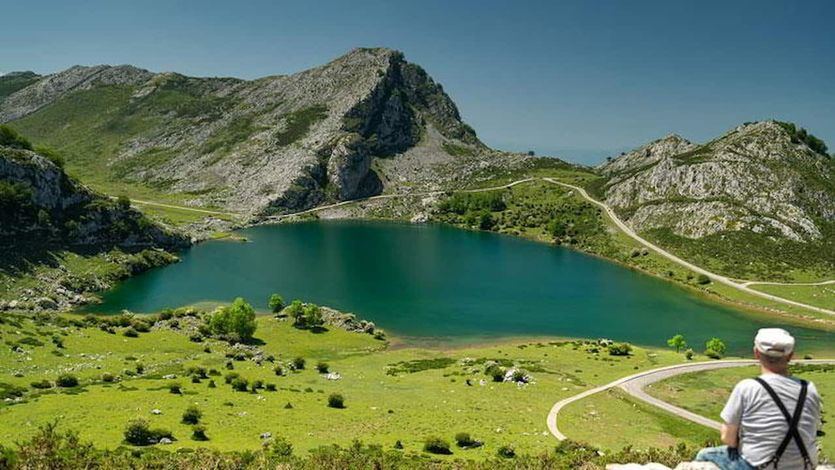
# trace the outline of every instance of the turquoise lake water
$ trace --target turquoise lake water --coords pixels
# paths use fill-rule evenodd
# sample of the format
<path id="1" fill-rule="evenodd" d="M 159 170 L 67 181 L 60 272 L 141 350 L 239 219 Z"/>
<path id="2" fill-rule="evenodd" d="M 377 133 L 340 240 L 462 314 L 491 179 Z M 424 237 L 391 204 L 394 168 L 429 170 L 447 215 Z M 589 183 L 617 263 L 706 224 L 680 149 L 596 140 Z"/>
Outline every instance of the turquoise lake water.
<path id="1" fill-rule="evenodd" d="M 466 231 L 440 225 L 420 225 L 359 221 L 329 221 L 254 227 L 238 232 L 250 242 L 210 241 L 198 245 L 182 255 L 182 262 L 129 279 L 103 295 L 103 303 L 86 309 L 93 312 L 147 312 L 206 301 L 229 301 L 240 295 L 263 310 L 269 295 L 277 291 L 288 301 L 297 298 L 351 312 L 410 342 L 448 344 L 524 336 L 605 337 L 647 345 L 664 345 L 668 337 L 682 332 L 697 349 L 712 335 L 724 339 L 732 352 L 746 353 L 757 328 L 776 324 L 708 301 L 674 285 L 606 261 L 571 250 L 490 233 Z M 787 326 L 798 338 L 802 351 L 835 350 L 835 334 Z"/>

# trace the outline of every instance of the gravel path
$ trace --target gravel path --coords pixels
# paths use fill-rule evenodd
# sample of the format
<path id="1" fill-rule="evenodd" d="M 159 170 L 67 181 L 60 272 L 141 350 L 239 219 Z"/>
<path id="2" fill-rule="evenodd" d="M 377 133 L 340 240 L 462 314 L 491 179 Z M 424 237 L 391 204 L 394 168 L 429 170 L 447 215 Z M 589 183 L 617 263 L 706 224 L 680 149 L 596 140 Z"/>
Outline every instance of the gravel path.
<path id="1" fill-rule="evenodd" d="M 591 389 L 559 401 L 554 404 L 547 417 L 547 425 L 550 432 L 559 440 L 564 440 L 568 438 L 559 430 L 557 418 L 559 413 L 565 406 L 589 396 L 615 387 L 619 387 L 634 397 L 682 418 L 715 429 L 719 429 L 720 423 L 658 399 L 649 395 L 643 390 L 645 386 L 680 374 L 734 367 L 750 366 L 758 364 L 753 360 L 724 360 L 681 364 L 663 367 L 634 374 L 614 381 L 608 384 Z M 815 360 L 797 360 L 792 363 L 807 364 L 835 364 L 835 359 L 819 359 Z"/>

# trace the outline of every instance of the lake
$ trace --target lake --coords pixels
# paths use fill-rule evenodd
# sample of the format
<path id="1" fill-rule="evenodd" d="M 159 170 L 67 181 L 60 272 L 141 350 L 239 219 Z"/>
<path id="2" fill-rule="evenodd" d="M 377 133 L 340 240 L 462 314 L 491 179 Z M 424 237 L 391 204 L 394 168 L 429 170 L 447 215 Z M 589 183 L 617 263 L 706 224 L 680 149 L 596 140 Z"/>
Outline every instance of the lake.
<path id="1" fill-rule="evenodd" d="M 103 304 L 88 307 L 85 311 L 107 313 L 122 311 L 147 312 L 207 301 L 230 301 L 239 295 L 264 310 L 270 293 L 281 293 L 287 302 L 296 298 L 352 312 L 408 342 L 440 344 L 444 345 L 522 336 L 603 337 L 662 347 L 668 337 L 681 332 L 698 350 L 712 335 L 724 339 L 733 353 L 747 353 L 757 328 L 767 325 L 765 320 L 706 300 L 672 284 L 572 250 L 491 233 L 467 231 L 441 225 L 422 225 L 361 221 L 325 221 L 253 227 L 238 232 L 250 242 L 206 241 L 183 253 L 181 262 L 128 279 L 103 295 Z M 801 351 L 833 350 L 835 333 L 787 326 L 798 337 Z"/>

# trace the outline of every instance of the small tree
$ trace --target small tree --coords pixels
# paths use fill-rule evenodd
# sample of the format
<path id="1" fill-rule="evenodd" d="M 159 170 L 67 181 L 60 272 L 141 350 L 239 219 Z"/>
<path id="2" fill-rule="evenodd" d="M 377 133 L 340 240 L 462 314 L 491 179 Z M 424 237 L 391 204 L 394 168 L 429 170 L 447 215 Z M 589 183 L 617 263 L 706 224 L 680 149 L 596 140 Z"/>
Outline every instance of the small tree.
<path id="1" fill-rule="evenodd" d="M 705 355 L 716 359 L 720 358 L 725 355 L 727 348 L 725 344 L 721 339 L 715 337 L 708 340 L 705 344 Z"/>
<path id="2" fill-rule="evenodd" d="M 218 308 L 212 315 L 209 320 L 209 327 L 212 333 L 234 342 L 247 341 L 251 340 L 256 329 L 255 312 L 251 305 L 241 298 L 236 298 L 231 305 Z"/>
<path id="3" fill-rule="evenodd" d="M 182 392 L 181 384 L 176 382 L 172 382 L 167 385 L 167 389 L 168 388 L 170 393 L 175 394 L 181 394 Z"/>
<path id="4" fill-rule="evenodd" d="M 677 353 L 686 348 L 687 346 L 684 336 L 680 334 L 676 334 L 676 335 L 669 339 L 667 341 L 668 346 L 674 348 Z"/>
<path id="5" fill-rule="evenodd" d="M 276 293 L 275 293 L 270 296 L 268 305 L 272 312 L 277 313 L 281 311 L 284 307 L 284 300 L 282 296 Z"/>
<path id="6" fill-rule="evenodd" d="M 199 422 L 202 417 L 202 413 L 199 408 L 191 404 L 184 412 L 182 416 L 182 423 L 185 424 L 195 425 L 199 423 Z"/>
<path id="7" fill-rule="evenodd" d="M 305 369 L 306 360 L 302 357 L 297 357 L 292 360 L 291 365 L 294 370 L 301 370 Z"/>
<path id="8" fill-rule="evenodd" d="M 345 408 L 344 402 L 344 398 L 341 394 L 333 393 L 328 396 L 328 407 L 340 409 Z"/>
<path id="9" fill-rule="evenodd" d="M 289 317 L 293 319 L 293 325 L 302 329 L 305 325 L 304 310 L 304 304 L 300 300 L 296 299 L 291 302 L 291 304 L 286 308 L 286 312 Z"/>
<path id="10" fill-rule="evenodd" d="M 329 365 L 327 363 L 323 362 L 320 361 L 316 366 L 317 370 L 319 373 L 324 374 L 328 373 L 329 369 Z"/>
<path id="11" fill-rule="evenodd" d="M 314 329 L 316 328 L 320 328 L 324 323 L 321 307 L 315 304 L 306 304 L 304 308 L 304 315 L 306 328 Z"/>

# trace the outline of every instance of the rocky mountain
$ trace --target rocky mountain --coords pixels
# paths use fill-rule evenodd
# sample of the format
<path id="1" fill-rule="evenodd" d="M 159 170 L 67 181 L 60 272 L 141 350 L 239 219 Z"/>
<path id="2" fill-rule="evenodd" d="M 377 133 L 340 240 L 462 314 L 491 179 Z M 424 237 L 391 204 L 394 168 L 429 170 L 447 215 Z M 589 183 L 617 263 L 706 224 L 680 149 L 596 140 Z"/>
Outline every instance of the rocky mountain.
<path id="1" fill-rule="evenodd" d="M 774 121 L 764 121 L 742 125 L 703 145 L 693 144 L 673 134 L 607 162 L 599 170 L 605 177 L 593 189 L 635 229 L 666 241 L 686 244 L 688 240 L 713 240 L 716 244 L 701 243 L 702 248 L 716 250 L 715 256 L 738 259 L 744 257 L 743 253 L 718 253 L 723 250 L 753 250 L 764 243 L 787 242 L 819 250 L 818 259 L 831 255 L 830 266 L 835 258 L 831 239 L 835 229 L 835 166 L 823 143 L 792 124 Z M 796 253 L 783 258 L 799 258 Z"/>
<path id="2" fill-rule="evenodd" d="M 148 220 L 139 212 L 131 208 L 129 201 L 111 199 L 95 193 L 66 175 L 56 162 L 31 150 L 30 143 L 0 125 L 0 223 L 0 245 L 4 250 L 20 250 L 79 247 L 95 251 L 105 251 L 114 247 L 133 250 L 152 248 L 178 249 L 189 245 L 188 239 Z"/>
<path id="3" fill-rule="evenodd" d="M 41 78 L 12 93 L 0 102 L 0 122 L 5 122 L 35 140 L 64 150 L 69 171 L 87 183 L 104 188 L 114 181 L 181 198 L 186 204 L 220 207 L 261 215 L 299 210 L 329 201 L 353 199 L 403 187 L 438 187 L 461 178 L 474 169 L 513 164 L 514 160 L 486 148 L 460 117 L 458 109 L 446 93 L 422 68 L 405 60 L 402 54 L 391 49 L 356 49 L 323 66 L 290 75 L 248 80 L 229 78 L 194 78 L 172 73 L 154 73 L 131 66 L 76 67 Z"/>

